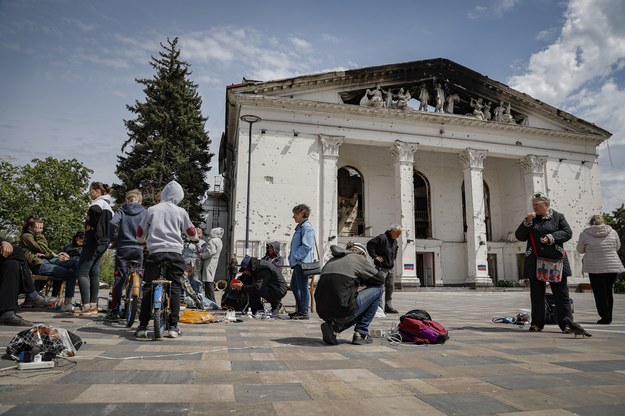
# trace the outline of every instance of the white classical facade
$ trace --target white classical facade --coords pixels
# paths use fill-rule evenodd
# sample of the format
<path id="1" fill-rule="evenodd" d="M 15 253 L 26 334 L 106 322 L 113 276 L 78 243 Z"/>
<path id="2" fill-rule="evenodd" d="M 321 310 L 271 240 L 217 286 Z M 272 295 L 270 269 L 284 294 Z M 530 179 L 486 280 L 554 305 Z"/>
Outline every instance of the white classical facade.
<path id="1" fill-rule="evenodd" d="M 574 283 L 581 279 L 581 264 L 574 245 L 589 216 L 602 210 L 596 148 L 611 133 L 444 58 L 264 82 L 250 81 L 227 87 L 226 130 L 220 149 L 220 165 L 229 207 L 228 249 L 240 257 L 245 254 L 246 218 L 249 222 L 248 253 L 262 256 L 266 241 L 282 241 L 285 258 L 295 226 L 290 209 L 301 202 L 311 206 L 311 222 L 317 231 L 317 241 L 322 257 L 329 257 L 329 245 L 351 241 L 365 242 L 397 222 L 405 230 L 400 237 L 396 273 L 402 286 L 488 286 L 499 280 L 519 280 L 526 244 L 514 240 L 514 232 L 531 207 L 531 195 L 545 191 L 552 199 L 552 207 L 565 215 L 574 232 L 574 238 L 565 245 L 571 259 Z M 250 125 L 243 120 L 242 115 L 254 115 L 262 119 Z M 250 171 L 250 197 L 247 201 L 248 167 Z"/>

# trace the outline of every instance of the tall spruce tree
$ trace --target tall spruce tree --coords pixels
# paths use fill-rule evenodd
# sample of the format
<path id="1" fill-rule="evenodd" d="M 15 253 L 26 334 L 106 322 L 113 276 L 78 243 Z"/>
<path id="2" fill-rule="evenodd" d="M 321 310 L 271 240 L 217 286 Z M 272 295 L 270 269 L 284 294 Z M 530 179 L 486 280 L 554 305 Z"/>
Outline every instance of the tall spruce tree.
<path id="1" fill-rule="evenodd" d="M 197 92 L 197 85 L 190 80 L 189 64 L 179 59 L 180 51 L 177 47 L 178 37 L 171 41 L 168 37 L 166 45 L 160 44 L 164 50 L 159 52 L 159 57 L 152 56 L 150 64 L 157 72 L 152 79 L 136 79 L 136 83 L 144 84 L 145 102 L 135 101 L 134 105 L 127 105 L 127 109 L 137 116 L 131 120 L 123 120 L 129 134 L 121 149 L 123 155 L 118 157 L 116 172 L 122 183 L 113 185 L 113 194 L 118 201 L 123 201 L 127 191 L 135 188 L 142 189 L 145 205 L 152 205 L 156 200 L 156 196 L 168 182 L 174 179 L 180 183 L 185 192 L 185 198 L 180 205 L 188 211 L 193 222 L 200 223 L 201 205 L 204 196 L 209 187 L 205 180 L 213 154 L 209 152 L 210 139 L 205 129 L 206 118 L 201 115 L 202 100 Z"/>

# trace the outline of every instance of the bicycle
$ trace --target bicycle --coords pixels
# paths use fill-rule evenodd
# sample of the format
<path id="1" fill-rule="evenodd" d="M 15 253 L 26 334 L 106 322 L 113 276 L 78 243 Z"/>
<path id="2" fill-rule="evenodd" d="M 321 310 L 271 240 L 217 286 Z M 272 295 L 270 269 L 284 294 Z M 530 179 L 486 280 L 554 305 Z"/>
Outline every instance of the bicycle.
<path id="1" fill-rule="evenodd" d="M 127 268 L 126 279 L 123 289 L 118 311 L 120 318 L 124 318 L 126 321 L 126 327 L 130 328 L 133 325 L 138 313 L 141 296 L 142 277 L 138 271 L 141 265 L 139 262 L 132 260 L 126 263 Z"/>
<path id="2" fill-rule="evenodd" d="M 151 282 L 153 299 L 152 306 L 152 313 L 154 325 L 154 340 L 163 340 L 163 335 L 169 332 L 170 328 L 171 302 L 171 282 L 165 278 L 167 272 L 168 262 L 164 262 L 160 265 L 161 269 L 160 278 Z"/>

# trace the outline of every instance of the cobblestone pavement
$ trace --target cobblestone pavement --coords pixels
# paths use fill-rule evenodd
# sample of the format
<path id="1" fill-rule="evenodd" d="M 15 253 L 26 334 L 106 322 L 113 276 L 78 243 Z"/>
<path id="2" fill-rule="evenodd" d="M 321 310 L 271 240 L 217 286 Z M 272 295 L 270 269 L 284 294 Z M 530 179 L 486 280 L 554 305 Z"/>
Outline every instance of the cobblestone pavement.
<path id="1" fill-rule="evenodd" d="M 341 333 L 337 347 L 322 343 L 318 317 L 314 313 L 309 321 L 243 319 L 240 323 L 219 322 L 205 325 L 181 325 L 183 337 L 160 342 L 134 339 L 132 330 L 103 324 L 102 317 L 77 317 L 48 310 L 22 311 L 23 318 L 73 330 L 86 343 L 74 358 L 50 370 L 16 371 L 13 361 L 0 360 L 0 415 L 147 415 L 389 415 L 625 415 L 625 295 L 615 295 L 615 322 L 608 326 L 598 326 L 592 293 L 573 293 L 576 320 L 594 335 L 588 339 L 562 334 L 556 326 L 547 326 L 542 333 L 531 333 L 524 326 L 491 323 L 493 317 L 513 316 L 522 309 L 529 309 L 529 292 L 452 290 L 396 292 L 394 306 L 403 312 L 415 308 L 426 309 L 450 331 L 450 339 L 445 345 L 423 346 L 391 343 L 384 338 L 376 338 L 373 344 L 361 346 L 350 345 L 352 331 Z M 371 328 L 389 332 L 398 321 L 398 316 L 376 319 Z M 0 342 L 3 348 L 20 329 L 0 326 Z"/>

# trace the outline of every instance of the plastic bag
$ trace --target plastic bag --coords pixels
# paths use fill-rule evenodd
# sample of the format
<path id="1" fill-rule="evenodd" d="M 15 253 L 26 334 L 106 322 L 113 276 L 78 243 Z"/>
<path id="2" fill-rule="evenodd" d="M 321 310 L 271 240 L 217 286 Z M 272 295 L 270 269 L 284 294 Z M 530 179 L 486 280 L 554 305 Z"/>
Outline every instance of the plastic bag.
<path id="1" fill-rule="evenodd" d="M 42 324 L 38 324 L 15 335 L 6 348 L 6 353 L 16 360 L 20 352 L 29 351 L 46 353 L 47 352 L 53 353 L 61 357 L 73 357 L 82 344 L 80 337 L 72 333 L 70 334 L 66 329 L 53 327 Z"/>
<path id="2" fill-rule="evenodd" d="M 185 309 L 182 313 L 179 318 L 179 322 L 189 324 L 201 324 L 210 323 L 214 322 L 215 318 L 210 312 Z"/>

